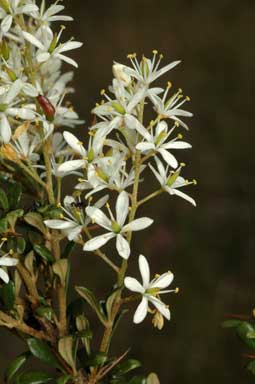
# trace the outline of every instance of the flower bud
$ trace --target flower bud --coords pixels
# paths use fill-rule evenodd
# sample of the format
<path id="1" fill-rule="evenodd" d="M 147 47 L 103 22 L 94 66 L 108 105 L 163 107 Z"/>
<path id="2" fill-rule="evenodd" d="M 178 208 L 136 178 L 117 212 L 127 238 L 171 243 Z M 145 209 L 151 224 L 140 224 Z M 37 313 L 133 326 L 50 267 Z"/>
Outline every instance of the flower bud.
<path id="1" fill-rule="evenodd" d="M 158 311 L 157 310 L 152 320 L 152 323 L 154 327 L 160 330 L 162 330 L 162 329 L 164 325 L 164 318 L 162 314 Z"/>
<path id="2" fill-rule="evenodd" d="M 6 66 L 5 69 L 5 70 L 9 77 L 12 82 L 16 81 L 17 80 L 17 76 L 16 76 L 15 72 Z"/>
<path id="3" fill-rule="evenodd" d="M 124 86 L 129 86 L 131 82 L 132 81 L 130 76 L 125 72 L 125 66 L 121 64 L 114 64 L 112 68 L 113 74 L 116 79 L 124 84 Z"/>
<path id="4" fill-rule="evenodd" d="M 53 121 L 55 114 L 56 111 L 55 108 L 47 97 L 40 95 L 37 98 L 37 100 L 44 112 L 46 117 L 49 121 Z"/>

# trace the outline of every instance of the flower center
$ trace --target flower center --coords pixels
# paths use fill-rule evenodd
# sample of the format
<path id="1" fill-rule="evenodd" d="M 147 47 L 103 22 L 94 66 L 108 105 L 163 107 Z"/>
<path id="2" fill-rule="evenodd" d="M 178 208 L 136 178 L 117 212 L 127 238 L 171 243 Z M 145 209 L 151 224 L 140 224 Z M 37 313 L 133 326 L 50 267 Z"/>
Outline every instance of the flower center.
<path id="1" fill-rule="evenodd" d="M 119 224 L 115 221 L 112 221 L 111 225 L 112 229 L 113 232 L 117 234 L 119 234 L 121 230 L 121 228 Z"/>

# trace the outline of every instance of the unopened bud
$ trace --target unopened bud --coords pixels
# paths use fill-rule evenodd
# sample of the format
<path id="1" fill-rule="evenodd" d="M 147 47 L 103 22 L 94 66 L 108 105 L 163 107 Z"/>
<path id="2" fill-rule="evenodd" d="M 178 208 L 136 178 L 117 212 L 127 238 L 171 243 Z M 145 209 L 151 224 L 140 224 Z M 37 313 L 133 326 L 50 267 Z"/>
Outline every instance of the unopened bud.
<path id="1" fill-rule="evenodd" d="M 47 97 L 40 95 L 38 97 L 37 95 L 37 100 L 44 112 L 46 117 L 49 121 L 53 121 L 55 114 L 56 111 L 55 108 Z"/>
<path id="2" fill-rule="evenodd" d="M 123 83 L 125 87 L 126 86 L 129 86 L 131 82 L 132 81 L 130 76 L 126 73 L 125 68 L 125 66 L 121 64 L 114 64 L 112 68 L 114 77 L 119 81 Z"/>
<path id="3" fill-rule="evenodd" d="M 0 6 L 4 9 L 6 13 L 9 13 L 10 12 L 10 8 L 9 1 L 7 0 L 0 0 Z"/>
<path id="4" fill-rule="evenodd" d="M 17 76 L 16 76 L 15 72 L 8 67 L 6 65 L 5 70 L 9 77 L 12 82 L 16 81 L 17 80 Z"/>
<path id="5" fill-rule="evenodd" d="M 157 311 L 153 317 L 152 322 L 153 326 L 158 329 L 161 330 L 162 330 L 162 329 L 164 325 L 164 319 L 163 315 L 159 312 Z"/>

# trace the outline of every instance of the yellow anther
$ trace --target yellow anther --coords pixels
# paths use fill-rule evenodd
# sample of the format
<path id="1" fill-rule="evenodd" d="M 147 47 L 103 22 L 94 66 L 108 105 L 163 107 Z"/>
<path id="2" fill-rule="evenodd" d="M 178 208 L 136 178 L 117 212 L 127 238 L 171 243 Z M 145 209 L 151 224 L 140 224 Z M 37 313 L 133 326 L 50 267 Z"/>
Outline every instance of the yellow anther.
<path id="1" fill-rule="evenodd" d="M 61 208 L 61 203 L 58 203 L 57 206 L 57 208 Z"/>
<path id="2" fill-rule="evenodd" d="M 89 202 L 92 202 L 93 200 L 93 196 L 91 196 L 88 198 Z"/>
<path id="3" fill-rule="evenodd" d="M 183 136 L 180 132 L 177 136 L 178 139 L 183 139 Z"/>
<path id="4" fill-rule="evenodd" d="M 77 141 L 77 143 L 78 145 L 83 146 L 83 142 L 81 141 Z"/>
<path id="5" fill-rule="evenodd" d="M 13 249 L 10 249 L 9 254 L 11 255 L 15 254 L 14 253 Z"/>
<path id="6" fill-rule="evenodd" d="M 186 100 L 189 101 L 192 99 L 188 96 L 186 96 Z"/>
<path id="7" fill-rule="evenodd" d="M 159 279 L 158 278 L 162 275 L 158 274 L 155 274 L 155 278 Z"/>
<path id="8" fill-rule="evenodd" d="M 185 184 L 188 185 L 189 185 L 189 180 L 185 180 Z"/>
<path id="9" fill-rule="evenodd" d="M 109 209 L 110 209 L 110 207 L 109 203 L 106 203 L 106 208 Z"/>
<path id="10" fill-rule="evenodd" d="M 89 131 L 88 134 L 89 136 L 94 137 L 95 136 L 95 132 L 93 131 Z"/>
<path id="11" fill-rule="evenodd" d="M 177 127 L 181 126 L 179 125 L 181 124 L 177 121 L 175 121 L 174 125 Z"/>
<path id="12" fill-rule="evenodd" d="M 105 89 L 102 89 L 100 92 L 100 94 L 101 96 L 105 94 L 106 93 Z"/>
<path id="13" fill-rule="evenodd" d="M 1 240 L 3 242 L 4 242 L 8 240 L 6 237 L 2 237 Z"/>
<path id="14" fill-rule="evenodd" d="M 69 109 L 70 112 L 74 112 L 74 110 L 73 106 L 70 106 Z"/>
<path id="15" fill-rule="evenodd" d="M 151 120 L 149 124 L 151 126 L 155 125 L 154 124 L 154 120 Z"/>
<path id="16" fill-rule="evenodd" d="M 194 179 L 192 181 L 194 185 L 197 185 L 197 181 L 198 180 Z"/>
<path id="17" fill-rule="evenodd" d="M 167 83 L 167 88 L 169 88 L 169 90 L 172 86 L 172 84 L 169 80 Z"/>
<path id="18" fill-rule="evenodd" d="M 80 178 L 78 180 L 80 183 L 86 181 L 84 179 Z"/>
<path id="19" fill-rule="evenodd" d="M 64 29 L 65 31 L 66 27 L 65 25 L 61 25 L 60 27 L 63 31 Z"/>
<path id="20" fill-rule="evenodd" d="M 181 163 L 180 164 L 181 167 L 185 167 L 186 165 L 187 164 L 183 162 Z"/>
<path id="21" fill-rule="evenodd" d="M 180 93 L 184 92 L 183 91 L 182 88 L 179 88 L 178 91 Z"/>
<path id="22" fill-rule="evenodd" d="M 64 219 L 64 215 L 62 214 L 60 214 L 59 217 L 60 219 Z"/>
<path id="23" fill-rule="evenodd" d="M 158 52 L 157 50 L 153 50 L 152 52 L 155 56 L 156 54 L 157 56 Z"/>
<path id="24" fill-rule="evenodd" d="M 163 59 L 164 55 L 162 54 L 160 54 L 159 58 L 160 56 L 160 59 Z"/>
<path id="25" fill-rule="evenodd" d="M 176 287 L 175 292 L 176 294 L 180 292 L 180 291 L 179 287 Z"/>
<path id="26" fill-rule="evenodd" d="M 96 103 L 95 106 L 98 107 L 101 105 L 98 103 Z"/>

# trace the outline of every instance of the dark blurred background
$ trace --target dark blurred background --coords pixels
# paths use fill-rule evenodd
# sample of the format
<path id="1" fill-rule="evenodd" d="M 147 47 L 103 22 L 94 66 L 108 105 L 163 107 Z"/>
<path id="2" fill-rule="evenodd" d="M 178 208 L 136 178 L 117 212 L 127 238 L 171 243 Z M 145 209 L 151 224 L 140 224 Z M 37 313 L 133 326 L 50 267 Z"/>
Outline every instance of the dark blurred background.
<path id="1" fill-rule="evenodd" d="M 219 0 L 138 0 L 118 1 L 66 0 L 66 13 L 75 17 L 75 22 L 70 24 L 67 31 L 85 43 L 82 49 L 74 54 L 80 64 L 75 77 L 76 95 L 73 100 L 82 118 L 90 122 L 90 111 L 99 97 L 99 91 L 110 83 L 112 78 L 111 67 L 113 59 L 127 64 L 126 54 L 133 52 L 150 56 L 153 49 L 157 49 L 164 54 L 164 64 L 180 58 L 183 63 L 165 77 L 162 84 L 169 80 L 191 97 L 192 103 L 188 106 L 194 113 L 194 117 L 189 123 L 191 129 L 184 137 L 193 144 L 193 149 L 185 156 L 187 176 L 198 179 L 198 186 L 189 190 L 196 199 L 199 206 L 195 209 L 183 200 L 162 196 L 145 206 L 141 213 L 155 218 L 155 224 L 141 235 L 135 236 L 134 255 L 130 262 L 130 275 L 138 274 L 137 257 L 141 252 L 149 257 L 155 272 L 163 272 L 170 268 L 175 274 L 175 284 L 181 288 L 180 294 L 169 297 L 172 313 L 172 321 L 160 332 L 153 329 L 149 318 L 140 326 L 132 326 L 132 311 L 122 320 L 122 326 L 116 336 L 113 352 L 123 352 L 131 345 L 130 356 L 142 359 L 145 372 L 157 371 L 162 383 L 231 383 L 236 384 L 254 382 L 244 369 L 245 361 L 241 355 L 245 350 L 231 332 L 221 329 L 221 323 L 226 312 L 249 314 L 253 306 L 253 293 L 255 268 L 254 209 L 254 108 L 255 52 L 254 47 L 255 1 Z M 82 254 L 74 260 L 73 274 L 75 281 L 96 289 L 99 296 L 105 294 L 113 277 L 100 263 L 88 255 Z M 14 356 L 19 348 L 14 341 L 0 349 L 0 365 L 5 366 L 10 358 Z M 87 125 L 79 130 L 81 139 L 87 137 Z M 1 340 L 6 341 L 7 334 L 1 330 Z"/>

